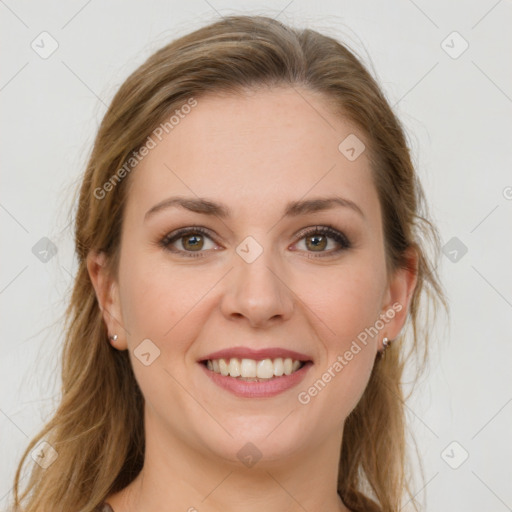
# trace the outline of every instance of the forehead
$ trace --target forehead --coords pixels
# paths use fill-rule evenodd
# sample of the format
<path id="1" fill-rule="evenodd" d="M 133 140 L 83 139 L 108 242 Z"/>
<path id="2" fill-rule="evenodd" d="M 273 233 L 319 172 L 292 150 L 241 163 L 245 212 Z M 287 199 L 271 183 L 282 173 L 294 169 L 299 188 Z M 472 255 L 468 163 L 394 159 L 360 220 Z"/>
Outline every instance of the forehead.
<path id="1" fill-rule="evenodd" d="M 140 210 L 145 212 L 156 203 L 171 195 L 197 196 L 222 199 L 239 212 L 258 204 L 270 209 L 309 195 L 340 194 L 358 203 L 367 203 L 366 208 L 373 208 L 377 199 L 367 155 L 364 151 L 357 159 L 351 160 L 339 149 L 340 143 L 349 137 L 357 136 L 362 142 L 364 135 L 343 117 L 334 113 L 332 108 L 323 97 L 304 89 L 282 88 L 251 90 L 235 94 L 211 94 L 197 98 L 197 104 L 187 113 L 175 118 L 172 127 L 158 137 L 151 135 L 156 144 L 133 171 L 127 209 L 132 212 Z"/>

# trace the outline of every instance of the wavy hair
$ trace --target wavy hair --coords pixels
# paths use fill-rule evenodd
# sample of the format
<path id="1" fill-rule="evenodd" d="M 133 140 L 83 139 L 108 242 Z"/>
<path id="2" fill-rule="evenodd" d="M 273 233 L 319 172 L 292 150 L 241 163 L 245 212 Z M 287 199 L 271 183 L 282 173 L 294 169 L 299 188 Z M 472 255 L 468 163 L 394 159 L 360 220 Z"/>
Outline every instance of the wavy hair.
<path id="1" fill-rule="evenodd" d="M 144 144 L 150 132 L 190 99 L 217 92 L 235 93 L 248 88 L 281 86 L 301 87 L 321 95 L 338 114 L 346 117 L 362 131 L 368 143 L 372 174 L 381 204 L 388 271 L 409 266 L 405 251 L 412 246 L 418 253 L 417 280 L 404 329 L 383 356 L 377 355 L 371 376 L 359 403 L 346 419 L 339 465 L 338 494 L 352 511 L 397 512 L 407 496 L 415 504 L 411 490 L 406 435 L 405 398 L 401 383 L 405 364 L 414 354 L 421 374 L 428 357 L 430 325 L 441 304 L 449 309 L 436 270 L 440 242 L 436 227 L 428 217 L 424 193 L 413 164 L 403 128 L 374 79 L 355 54 L 337 40 L 310 29 L 295 29 L 266 16 L 229 16 L 172 41 L 154 53 L 122 83 L 102 120 L 79 188 L 74 221 L 74 238 L 79 265 L 65 316 L 65 338 L 63 347 L 61 397 L 55 412 L 28 445 L 16 470 L 14 486 L 14 508 L 22 512 L 75 511 L 90 512 L 109 495 L 126 487 L 142 469 L 145 449 L 143 397 L 135 378 L 127 351 L 118 351 L 108 343 L 106 327 L 85 262 L 89 251 L 104 251 L 113 276 L 117 268 L 123 212 L 131 176 L 125 177 L 99 200 L 98 192 Z M 59 455 L 46 470 L 29 460 L 31 451 L 44 439 Z M 20 479 L 26 459 L 32 464 L 28 481 L 20 495 Z"/>

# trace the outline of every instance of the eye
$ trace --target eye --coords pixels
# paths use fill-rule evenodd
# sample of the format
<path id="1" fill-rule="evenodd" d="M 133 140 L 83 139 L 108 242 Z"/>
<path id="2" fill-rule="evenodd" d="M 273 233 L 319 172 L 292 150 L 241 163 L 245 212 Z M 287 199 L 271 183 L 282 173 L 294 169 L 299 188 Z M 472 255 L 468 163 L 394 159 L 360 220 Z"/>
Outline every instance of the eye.
<path id="1" fill-rule="evenodd" d="M 329 226 L 316 226 L 313 228 L 308 228 L 300 232 L 297 236 L 300 237 L 299 244 L 304 240 L 304 245 L 303 246 L 307 252 L 321 253 L 309 256 L 307 257 L 321 257 L 336 254 L 351 247 L 351 243 L 345 235 L 339 231 Z M 331 250 L 326 250 L 331 246 Z"/>
<path id="2" fill-rule="evenodd" d="M 186 227 L 178 230 L 167 235 L 160 241 L 160 245 L 169 251 L 182 254 L 187 257 L 203 257 L 203 249 L 211 249 L 215 250 L 215 245 L 207 230 L 200 227 Z M 210 242 L 210 246 L 208 246 L 208 241 Z"/>
<path id="3" fill-rule="evenodd" d="M 208 231 L 204 228 L 197 226 L 193 226 L 179 229 L 165 236 L 159 243 L 165 249 L 171 252 L 176 253 L 185 257 L 203 257 L 206 250 L 218 250 L 218 246 L 214 242 Z M 336 254 L 351 247 L 351 243 L 343 233 L 330 226 L 316 226 L 312 228 L 307 228 L 298 233 L 299 241 L 294 245 L 298 245 L 304 241 L 304 250 L 309 253 L 319 253 L 312 255 L 308 255 L 308 257 L 324 257 Z M 335 246 L 330 250 L 326 250 L 331 246 Z"/>

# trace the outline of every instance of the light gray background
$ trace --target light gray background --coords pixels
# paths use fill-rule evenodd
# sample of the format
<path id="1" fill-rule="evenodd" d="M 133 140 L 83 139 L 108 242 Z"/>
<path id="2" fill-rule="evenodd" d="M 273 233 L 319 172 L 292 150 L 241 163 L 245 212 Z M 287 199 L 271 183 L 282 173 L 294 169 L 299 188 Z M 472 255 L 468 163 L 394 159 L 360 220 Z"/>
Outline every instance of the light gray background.
<path id="1" fill-rule="evenodd" d="M 512 511 L 511 463 L 512 391 L 511 363 L 512 263 L 512 137 L 511 2 L 491 0 L 467 2 L 425 1 L 257 1 L 100 1 L 36 2 L 0 0 L 2 134 L 0 212 L 2 256 L 0 271 L 0 301 L 2 309 L 0 375 L 0 510 L 6 507 L 16 464 L 26 444 L 57 405 L 61 332 L 58 322 L 66 304 L 75 266 L 68 212 L 76 182 L 84 168 L 98 124 L 119 84 L 151 53 L 172 39 L 211 21 L 219 14 L 266 14 L 286 22 L 318 29 L 347 43 L 361 55 L 377 77 L 407 129 L 416 162 L 445 245 L 455 236 L 468 253 L 443 257 L 440 270 L 453 311 L 450 326 L 443 317 L 433 328 L 436 339 L 430 370 L 406 408 L 411 428 L 416 435 L 427 484 L 414 489 L 418 499 L 426 500 L 428 512 Z M 30 45 L 45 30 L 59 43 L 56 51 L 44 60 Z M 57 255 L 44 264 L 31 251 L 40 238 L 47 237 L 58 247 Z M 455 59 L 466 40 L 468 49 Z"/>

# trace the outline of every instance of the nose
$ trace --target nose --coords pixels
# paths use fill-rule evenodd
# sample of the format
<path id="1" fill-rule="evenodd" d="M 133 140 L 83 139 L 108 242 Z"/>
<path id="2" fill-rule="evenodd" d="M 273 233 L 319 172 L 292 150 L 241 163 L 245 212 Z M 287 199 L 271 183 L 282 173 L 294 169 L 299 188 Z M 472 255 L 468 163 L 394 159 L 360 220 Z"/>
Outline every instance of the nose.
<path id="1" fill-rule="evenodd" d="M 224 315 L 231 320 L 245 320 L 253 328 L 263 328 L 290 318 L 293 312 L 294 298 L 292 290 L 287 286 L 285 273 L 282 268 L 273 261 L 271 251 L 264 251 L 254 262 L 248 263 L 236 254 L 234 256 L 234 268 L 226 277 L 224 284 L 224 292 L 221 305 L 221 309 Z"/>

